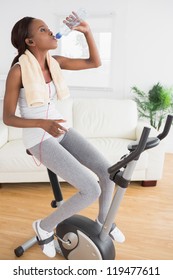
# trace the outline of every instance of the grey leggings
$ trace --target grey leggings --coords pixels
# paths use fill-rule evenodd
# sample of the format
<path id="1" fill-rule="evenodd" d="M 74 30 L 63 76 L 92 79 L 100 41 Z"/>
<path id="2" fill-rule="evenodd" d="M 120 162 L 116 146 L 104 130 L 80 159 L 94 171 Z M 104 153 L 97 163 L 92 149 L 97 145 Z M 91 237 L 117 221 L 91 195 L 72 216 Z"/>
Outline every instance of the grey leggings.
<path id="1" fill-rule="evenodd" d="M 103 224 L 110 206 L 114 189 L 114 183 L 109 178 L 107 170 L 110 165 L 96 148 L 92 146 L 89 142 L 73 129 L 71 128 L 64 136 L 62 140 L 52 137 L 42 142 L 41 147 L 42 164 L 44 165 L 80 191 L 64 202 L 61 206 L 48 216 L 42 220 L 41 224 L 42 228 L 48 231 L 52 231 L 56 226 L 57 224 L 88 206 L 99 198 L 99 209 L 98 220 Z M 40 154 L 39 144 L 29 149 L 34 156 L 38 159 L 40 158 Z M 92 170 L 98 177 L 98 182 L 97 179 L 90 170 Z"/>

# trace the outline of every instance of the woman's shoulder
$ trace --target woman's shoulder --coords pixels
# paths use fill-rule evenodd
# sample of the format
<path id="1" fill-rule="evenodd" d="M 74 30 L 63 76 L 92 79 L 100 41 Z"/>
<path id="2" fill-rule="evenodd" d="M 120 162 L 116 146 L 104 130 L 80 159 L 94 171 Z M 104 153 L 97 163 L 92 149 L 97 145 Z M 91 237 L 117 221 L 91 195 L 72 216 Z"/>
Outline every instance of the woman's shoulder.
<path id="1" fill-rule="evenodd" d="M 7 81 L 13 81 L 13 82 L 15 81 L 16 83 L 20 82 L 21 84 L 21 70 L 20 65 L 21 64 L 17 63 L 16 64 L 12 66 L 8 73 L 7 77 Z"/>
<path id="2" fill-rule="evenodd" d="M 17 63 L 13 65 L 9 71 L 8 75 L 9 73 L 10 77 L 11 75 L 17 77 L 15 78 L 20 77 L 21 77 L 21 68 L 19 63 Z"/>

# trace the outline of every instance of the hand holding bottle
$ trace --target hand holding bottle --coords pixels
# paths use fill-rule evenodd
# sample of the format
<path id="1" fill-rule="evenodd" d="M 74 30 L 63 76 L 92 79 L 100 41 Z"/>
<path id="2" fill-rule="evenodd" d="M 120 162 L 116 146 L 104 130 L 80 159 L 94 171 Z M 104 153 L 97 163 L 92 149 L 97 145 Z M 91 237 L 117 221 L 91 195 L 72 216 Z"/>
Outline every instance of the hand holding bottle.
<path id="1" fill-rule="evenodd" d="M 76 12 L 72 12 L 63 22 L 63 25 L 60 26 L 60 33 L 59 31 L 56 35 L 56 38 L 59 39 L 64 35 L 66 36 L 67 35 L 73 30 L 77 30 L 84 33 L 89 30 L 89 28 L 88 24 L 84 22 L 85 19 L 87 15 L 86 11 L 84 9 L 80 9 Z"/>
<path id="2" fill-rule="evenodd" d="M 82 19 L 78 17 L 77 13 L 73 12 L 72 11 L 72 15 L 71 15 L 64 20 L 63 23 L 67 25 L 71 30 L 76 30 L 80 32 L 85 33 L 89 31 L 90 29 L 88 23 L 86 22 Z M 72 21 L 73 19 L 73 23 L 71 23 Z"/>

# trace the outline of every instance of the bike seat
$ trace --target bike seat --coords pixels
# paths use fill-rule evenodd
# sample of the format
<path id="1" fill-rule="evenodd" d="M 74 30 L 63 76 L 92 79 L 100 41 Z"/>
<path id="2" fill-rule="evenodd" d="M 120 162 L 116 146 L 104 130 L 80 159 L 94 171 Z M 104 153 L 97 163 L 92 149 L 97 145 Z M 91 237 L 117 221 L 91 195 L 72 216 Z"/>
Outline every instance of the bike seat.
<path id="1" fill-rule="evenodd" d="M 149 137 L 146 143 L 146 145 L 144 149 L 145 150 L 151 149 L 152 148 L 158 145 L 159 145 L 160 141 L 160 139 L 156 137 Z M 131 142 L 128 146 L 128 150 L 132 152 L 133 151 L 136 149 L 139 143 L 139 141 L 135 141 Z"/>

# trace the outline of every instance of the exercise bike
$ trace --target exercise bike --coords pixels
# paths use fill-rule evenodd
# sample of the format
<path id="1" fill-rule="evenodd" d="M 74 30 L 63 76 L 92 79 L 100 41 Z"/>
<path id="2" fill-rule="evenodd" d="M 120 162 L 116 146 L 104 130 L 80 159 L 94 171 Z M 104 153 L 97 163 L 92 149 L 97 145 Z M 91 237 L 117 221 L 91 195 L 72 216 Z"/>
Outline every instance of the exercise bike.
<path id="1" fill-rule="evenodd" d="M 72 260 L 114 260 L 116 256 L 116 250 L 112 239 L 109 234 L 112 224 L 115 219 L 118 210 L 127 188 L 130 183 L 134 169 L 141 154 L 145 150 L 153 148 L 159 145 L 160 141 L 166 137 L 169 132 L 173 119 L 173 115 L 168 115 L 163 132 L 156 137 L 148 137 L 151 129 L 145 126 L 144 128 L 139 141 L 133 141 L 128 146 L 129 154 L 124 156 L 115 164 L 108 169 L 108 173 L 110 174 L 110 179 L 115 182 L 117 188 L 104 224 L 101 226 L 94 221 L 86 217 L 79 215 L 74 215 L 57 225 L 55 236 L 57 237 L 56 242 L 56 247 L 57 253 L 60 253 L 65 259 Z M 52 208 L 58 207 L 63 203 L 63 199 L 59 183 L 56 175 L 51 170 L 47 169 L 55 199 L 51 203 Z M 35 236 L 14 250 L 15 256 L 20 257 L 29 248 L 38 242 L 36 236 Z"/>

